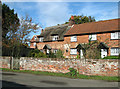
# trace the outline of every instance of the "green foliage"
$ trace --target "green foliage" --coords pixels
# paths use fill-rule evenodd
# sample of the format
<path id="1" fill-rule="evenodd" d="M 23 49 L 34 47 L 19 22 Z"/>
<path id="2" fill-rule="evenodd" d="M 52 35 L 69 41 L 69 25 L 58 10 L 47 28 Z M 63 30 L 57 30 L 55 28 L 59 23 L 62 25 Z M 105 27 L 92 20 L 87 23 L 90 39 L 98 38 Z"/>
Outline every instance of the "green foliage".
<path id="1" fill-rule="evenodd" d="M 120 59 L 120 56 L 106 56 L 108 57 L 104 57 L 103 59 Z"/>
<path id="2" fill-rule="evenodd" d="M 48 58 L 56 58 L 56 55 L 50 51 L 49 55 L 48 53 Z"/>
<path id="3" fill-rule="evenodd" d="M 78 54 L 76 58 L 79 59 L 80 57 Z"/>
<path id="4" fill-rule="evenodd" d="M 11 51 L 15 49 L 15 46 L 13 49 L 14 44 L 15 44 L 19 43 L 17 39 L 16 42 L 14 38 L 16 38 L 16 34 L 14 33 L 16 33 L 18 28 L 19 28 L 20 22 L 19 24 L 19 19 L 16 13 L 14 13 L 14 9 L 10 9 L 7 5 L 3 4 L 2 7 L 2 55 L 9 56 L 10 56 L 14 54 L 15 56 L 15 51 L 14 53 Z"/>
<path id="5" fill-rule="evenodd" d="M 11 32 L 16 32 L 18 27 L 19 27 L 20 23 L 19 25 L 19 19 L 17 15 L 17 14 L 14 13 L 14 9 L 10 9 L 7 5 L 3 4 L 2 7 L 2 37 L 5 38 L 6 38 L 8 32 L 13 31 Z"/>
<path id="6" fill-rule="evenodd" d="M 70 72 L 68 74 L 73 77 L 73 76 L 77 76 L 77 70 L 73 68 L 69 68 Z"/>
<path id="7" fill-rule="evenodd" d="M 74 15 L 74 18 L 75 24 L 80 24 L 90 22 L 95 22 L 95 18 L 90 16 L 78 15 L 79 16 Z M 69 22 L 64 23 L 67 24 Z M 71 19 L 72 18 L 68 19 L 71 20 Z"/>
<path id="8" fill-rule="evenodd" d="M 61 50 L 58 50 L 56 54 L 56 58 L 64 58 L 63 53 Z"/>
<path id="9" fill-rule="evenodd" d="M 48 58 L 46 57 L 48 56 L 43 53 L 39 51 L 41 50 L 36 49 L 35 50 L 31 50 L 28 54 L 28 57 L 32 57 L 41 58 Z"/>

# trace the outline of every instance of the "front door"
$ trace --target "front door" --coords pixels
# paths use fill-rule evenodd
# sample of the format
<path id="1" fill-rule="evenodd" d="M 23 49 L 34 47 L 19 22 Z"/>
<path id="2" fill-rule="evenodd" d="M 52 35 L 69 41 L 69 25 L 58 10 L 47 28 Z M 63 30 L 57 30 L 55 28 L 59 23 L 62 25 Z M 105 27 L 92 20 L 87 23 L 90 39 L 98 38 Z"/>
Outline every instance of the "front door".
<path id="1" fill-rule="evenodd" d="M 107 56 L 107 49 L 101 49 L 101 58 L 103 58 Z"/>
<path id="2" fill-rule="evenodd" d="M 85 56 L 83 56 L 83 51 L 84 50 L 80 49 L 80 57 L 81 59 Z"/>

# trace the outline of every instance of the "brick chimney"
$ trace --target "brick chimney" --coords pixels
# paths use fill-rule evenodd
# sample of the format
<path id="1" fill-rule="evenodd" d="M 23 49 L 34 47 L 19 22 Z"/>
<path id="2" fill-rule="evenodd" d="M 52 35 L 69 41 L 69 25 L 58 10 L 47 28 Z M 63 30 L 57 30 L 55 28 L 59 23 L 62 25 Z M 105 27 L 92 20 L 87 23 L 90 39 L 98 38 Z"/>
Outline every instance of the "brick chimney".
<path id="1" fill-rule="evenodd" d="M 72 26 L 74 23 L 75 25 L 74 16 L 71 16 L 71 19 L 69 21 L 69 26 Z"/>
<path id="2" fill-rule="evenodd" d="M 42 34 L 43 30 L 43 28 L 41 31 Z"/>

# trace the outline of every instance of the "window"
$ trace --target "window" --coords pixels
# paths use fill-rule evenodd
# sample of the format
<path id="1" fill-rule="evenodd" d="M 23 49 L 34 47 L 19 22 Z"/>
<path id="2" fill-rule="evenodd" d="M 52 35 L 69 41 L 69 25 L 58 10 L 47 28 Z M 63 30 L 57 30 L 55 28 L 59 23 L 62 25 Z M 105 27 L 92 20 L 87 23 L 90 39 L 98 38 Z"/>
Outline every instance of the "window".
<path id="1" fill-rule="evenodd" d="M 55 49 L 54 48 L 53 53 L 57 53 L 57 51 L 59 50 Z"/>
<path id="2" fill-rule="evenodd" d="M 36 46 L 36 43 L 33 43 L 34 46 Z"/>
<path id="3" fill-rule="evenodd" d="M 120 39 L 120 32 L 113 32 L 115 33 L 111 33 L 111 39 Z"/>
<path id="4" fill-rule="evenodd" d="M 48 50 L 50 49 L 47 49 L 47 53 L 48 55 L 50 51 Z"/>
<path id="5" fill-rule="evenodd" d="M 43 37 L 40 37 L 39 40 L 41 42 L 43 42 Z"/>
<path id="6" fill-rule="evenodd" d="M 59 37 L 58 36 L 58 35 L 54 36 L 53 36 L 52 40 L 55 41 L 57 41 Z"/>
<path id="7" fill-rule="evenodd" d="M 36 35 L 35 38 L 34 36 L 35 40 L 37 39 Z"/>
<path id="8" fill-rule="evenodd" d="M 89 40 L 97 40 L 97 35 L 95 34 L 91 34 L 93 35 L 89 35 Z"/>
<path id="9" fill-rule="evenodd" d="M 115 55 L 116 56 L 120 54 L 120 48 L 111 48 L 111 55 Z"/>
<path id="10" fill-rule="evenodd" d="M 43 50 L 41 48 L 40 51 L 41 52 L 43 53 Z"/>
<path id="11" fill-rule="evenodd" d="M 70 49 L 70 54 L 73 55 L 77 55 L 77 49 Z"/>
<path id="12" fill-rule="evenodd" d="M 71 42 L 76 42 L 77 40 L 77 36 L 71 36 Z"/>

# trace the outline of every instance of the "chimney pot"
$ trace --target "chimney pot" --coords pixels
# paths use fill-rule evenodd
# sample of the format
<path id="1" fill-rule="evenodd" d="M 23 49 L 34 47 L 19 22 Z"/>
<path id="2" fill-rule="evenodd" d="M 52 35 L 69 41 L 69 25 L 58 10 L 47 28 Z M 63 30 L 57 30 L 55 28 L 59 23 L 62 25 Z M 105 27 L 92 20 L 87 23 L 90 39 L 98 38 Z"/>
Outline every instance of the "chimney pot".
<path id="1" fill-rule="evenodd" d="M 71 16 L 71 20 L 74 20 L 74 16 Z"/>

